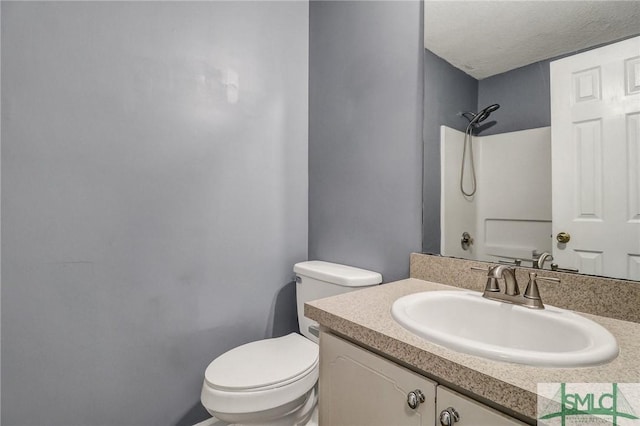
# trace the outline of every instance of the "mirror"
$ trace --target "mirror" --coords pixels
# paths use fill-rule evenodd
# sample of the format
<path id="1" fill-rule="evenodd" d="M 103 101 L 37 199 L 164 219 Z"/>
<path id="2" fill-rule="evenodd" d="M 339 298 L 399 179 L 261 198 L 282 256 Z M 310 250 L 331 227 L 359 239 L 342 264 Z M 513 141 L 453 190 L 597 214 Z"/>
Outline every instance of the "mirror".
<path id="1" fill-rule="evenodd" d="M 551 137 L 559 126 L 551 126 L 550 61 L 638 35 L 640 24 L 640 2 L 549 2 L 433 1 L 425 0 L 424 146 L 423 251 L 489 261 L 523 259 L 522 266 L 532 266 L 533 250 L 551 253 L 563 248 L 556 238 L 561 232 L 551 220 L 552 198 L 556 207 L 559 195 L 551 182 Z M 474 219 L 468 208 L 459 206 L 441 214 L 445 196 L 460 191 L 459 185 L 464 133 L 472 115 L 462 116 L 465 112 L 475 113 L 492 104 L 502 105 L 474 132 L 473 149 L 477 149 L 479 173 L 476 203 L 495 212 L 486 220 Z M 518 198 L 507 198 L 514 193 L 549 213 L 526 214 L 524 222 L 498 213 L 510 206 L 525 206 Z M 467 225 L 456 235 L 452 245 L 459 248 L 453 251 L 440 244 L 446 222 L 456 215 Z M 516 250 L 508 251 L 495 247 L 490 250 L 478 250 L 478 235 L 483 242 L 488 234 L 498 235 Z M 601 258 L 594 252 L 584 252 L 585 262 L 580 272 L 592 274 Z M 443 131 L 457 148 L 457 153 L 444 152 L 451 145 L 441 145 L 441 127 L 449 127 Z M 625 269 L 632 274 L 600 273 L 612 277 L 640 280 L 628 262 Z M 597 179 L 595 170 L 582 167 L 579 182 Z M 545 261 L 545 269 L 556 261 L 560 268 L 575 268 L 574 264 L 556 256 L 559 260 Z M 589 80 L 592 76 L 574 72 L 578 82 Z M 465 182 L 468 188 L 470 173 L 468 151 Z M 640 65 L 629 65 L 627 73 L 640 72 Z M 547 163 L 532 160 L 535 154 L 548 158 Z M 527 244 L 514 244 L 515 238 L 527 238 Z M 640 245 L 640 231 L 632 234 L 637 240 L 634 247 Z M 610 237 L 614 240 L 626 232 L 615 231 Z M 465 244 L 463 235 L 466 230 L 469 234 Z M 495 164 L 487 163 L 486 159 L 495 159 Z M 628 122 L 634 132 L 633 120 Z M 640 181 L 636 170 L 635 181 Z"/>

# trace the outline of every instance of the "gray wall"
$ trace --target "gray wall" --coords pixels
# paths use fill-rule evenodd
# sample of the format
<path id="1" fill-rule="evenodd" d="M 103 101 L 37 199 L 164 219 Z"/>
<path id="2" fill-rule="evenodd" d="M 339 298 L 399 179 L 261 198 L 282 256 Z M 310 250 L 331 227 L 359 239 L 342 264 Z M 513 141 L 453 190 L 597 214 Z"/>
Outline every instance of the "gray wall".
<path id="1" fill-rule="evenodd" d="M 496 121 L 496 124 L 482 131 L 482 135 L 488 135 L 542 127 L 551 126 L 550 107 L 550 62 L 558 58 L 538 62 L 478 81 L 478 101 L 477 110 L 496 103 L 500 104 L 501 108 L 492 114 L 489 121 Z"/>
<path id="2" fill-rule="evenodd" d="M 198 401 L 205 367 L 214 357 L 239 344 L 296 328 L 291 272 L 294 262 L 307 259 L 308 3 L 297 2 L 2 2 L 2 425 L 187 425 L 206 416 Z M 239 74 L 239 101 L 227 98 L 228 68 Z"/>
<path id="3" fill-rule="evenodd" d="M 478 81 L 448 63 L 428 50 L 424 49 L 424 110 L 423 133 L 424 144 L 423 225 L 423 251 L 433 253 L 440 253 L 440 195 L 441 191 L 440 136 L 440 126 L 444 125 L 464 132 L 468 122 L 465 118 L 458 115 L 460 112 L 475 111 L 478 99 Z"/>
<path id="4" fill-rule="evenodd" d="M 421 197 L 422 154 L 421 139 L 422 107 L 422 45 L 421 6 L 418 1 L 402 2 L 317 1 L 310 4 L 310 39 L 309 218 L 309 257 L 349 264 L 381 272 L 387 281 L 408 277 L 409 252 L 421 250 Z"/>

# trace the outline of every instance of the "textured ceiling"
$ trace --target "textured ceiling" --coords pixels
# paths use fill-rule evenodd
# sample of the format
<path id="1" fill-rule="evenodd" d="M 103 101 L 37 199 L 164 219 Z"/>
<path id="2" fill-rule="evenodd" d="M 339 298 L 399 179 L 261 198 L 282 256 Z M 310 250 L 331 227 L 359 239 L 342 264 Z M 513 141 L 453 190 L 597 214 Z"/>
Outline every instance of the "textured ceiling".
<path id="1" fill-rule="evenodd" d="M 487 1 L 483 0 L 469 1 L 460 0 L 440 1 L 425 0 L 425 47 L 458 68 L 477 79 L 481 79 L 542 60 L 635 35 L 640 34 L 640 0 L 616 1 L 526 1 Z"/>

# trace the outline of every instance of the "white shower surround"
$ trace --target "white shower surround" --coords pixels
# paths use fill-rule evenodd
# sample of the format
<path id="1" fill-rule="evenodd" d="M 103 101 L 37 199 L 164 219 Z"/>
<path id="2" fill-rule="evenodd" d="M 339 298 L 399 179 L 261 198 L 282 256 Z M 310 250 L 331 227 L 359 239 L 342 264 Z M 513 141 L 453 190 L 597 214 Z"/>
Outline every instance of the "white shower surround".
<path id="1" fill-rule="evenodd" d="M 530 259 L 534 250 L 551 252 L 551 146 L 550 127 L 546 127 L 472 138 L 478 188 L 475 197 L 464 197 L 459 190 L 460 174 L 460 165 L 463 149 L 464 133 L 441 125 L 441 254 L 451 256 L 493 261 L 500 259 Z M 471 233 L 475 243 L 466 251 L 461 248 L 460 240 L 464 231 Z M 465 170 L 465 189 L 470 187 L 470 167 Z"/>

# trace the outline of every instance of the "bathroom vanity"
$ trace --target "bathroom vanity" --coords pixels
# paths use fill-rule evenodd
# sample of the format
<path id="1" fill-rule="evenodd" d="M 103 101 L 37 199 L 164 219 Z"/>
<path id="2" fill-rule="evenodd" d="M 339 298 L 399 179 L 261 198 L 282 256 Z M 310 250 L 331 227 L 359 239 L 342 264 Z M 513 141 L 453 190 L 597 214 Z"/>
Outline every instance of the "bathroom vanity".
<path id="1" fill-rule="evenodd" d="M 586 298 L 572 294 L 566 301 L 555 293 L 566 293 L 568 274 L 552 274 L 564 280 L 562 285 L 540 287 L 546 304 L 568 308 L 573 303 L 584 307 L 579 314 L 601 325 L 614 335 L 620 349 L 619 355 L 607 364 L 578 368 L 547 368 L 496 361 L 455 351 L 430 342 L 404 329 L 391 316 L 391 305 L 400 297 L 419 292 L 468 289 L 481 290 L 485 278 L 467 270 L 483 263 L 421 255 L 412 256 L 411 278 L 353 293 L 310 302 L 305 305 L 305 315 L 321 324 L 320 355 L 320 425 L 454 425 L 489 426 L 535 424 L 538 397 L 537 383 L 640 383 L 640 326 L 636 319 L 640 290 L 627 283 L 619 288 L 624 298 L 631 299 L 628 315 L 623 311 L 611 312 L 616 318 L 601 315 L 608 301 L 595 291 L 583 292 Z M 576 293 L 590 287 L 589 280 L 595 277 L 578 277 L 574 283 Z M 440 284 L 446 280 L 437 274 L 451 274 L 459 286 Z M 620 285 L 610 280 L 598 283 L 596 288 Z M 455 414 L 460 421 L 450 421 Z M 451 312 L 453 322 L 457 313 Z M 627 315 L 629 320 L 620 319 Z"/>
<path id="2" fill-rule="evenodd" d="M 376 426 L 403 425 L 428 426 L 443 424 L 509 426 L 524 425 L 524 423 L 503 414 L 421 375 L 332 334 L 326 332 L 321 334 L 320 416 L 322 424 L 333 425 L 361 425 Z M 456 417 L 459 421 L 451 422 L 450 417 Z"/>

